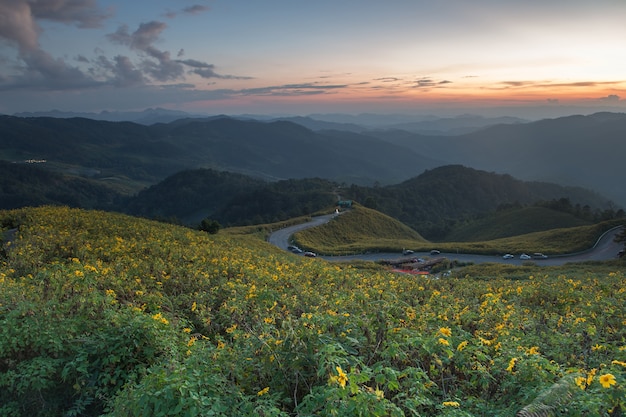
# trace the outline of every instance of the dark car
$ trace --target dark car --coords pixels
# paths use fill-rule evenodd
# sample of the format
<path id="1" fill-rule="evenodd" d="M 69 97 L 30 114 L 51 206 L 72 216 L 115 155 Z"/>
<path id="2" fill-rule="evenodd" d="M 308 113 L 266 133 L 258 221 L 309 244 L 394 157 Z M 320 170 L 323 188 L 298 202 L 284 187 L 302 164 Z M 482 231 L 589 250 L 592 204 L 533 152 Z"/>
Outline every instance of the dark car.
<path id="1" fill-rule="evenodd" d="M 441 252 L 438 250 L 437 250 L 434 249 L 430 251 L 430 254 L 433 255 L 439 255 Z"/>
<path id="2" fill-rule="evenodd" d="M 298 254 L 304 252 L 301 249 L 296 246 L 292 245 L 289 245 L 287 249 L 292 252 Z"/>

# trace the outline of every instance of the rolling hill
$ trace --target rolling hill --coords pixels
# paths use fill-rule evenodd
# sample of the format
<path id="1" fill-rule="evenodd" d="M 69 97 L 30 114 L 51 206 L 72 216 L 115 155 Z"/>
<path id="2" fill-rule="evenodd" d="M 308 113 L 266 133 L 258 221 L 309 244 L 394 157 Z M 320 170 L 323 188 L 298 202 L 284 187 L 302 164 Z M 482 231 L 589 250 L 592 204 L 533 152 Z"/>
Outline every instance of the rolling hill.
<path id="1" fill-rule="evenodd" d="M 626 175 L 626 165 L 622 159 L 626 151 L 626 113 L 599 113 L 588 116 L 572 116 L 521 124 L 502 124 L 488 127 L 482 130 L 458 136 L 424 136 L 401 131 L 386 131 L 370 132 L 376 137 L 421 153 L 437 160 L 445 160 L 449 164 L 459 164 L 478 169 L 511 175 L 522 180 L 551 182 L 569 186 L 579 186 L 595 190 L 622 206 L 626 206 L 626 192 L 622 180 Z"/>

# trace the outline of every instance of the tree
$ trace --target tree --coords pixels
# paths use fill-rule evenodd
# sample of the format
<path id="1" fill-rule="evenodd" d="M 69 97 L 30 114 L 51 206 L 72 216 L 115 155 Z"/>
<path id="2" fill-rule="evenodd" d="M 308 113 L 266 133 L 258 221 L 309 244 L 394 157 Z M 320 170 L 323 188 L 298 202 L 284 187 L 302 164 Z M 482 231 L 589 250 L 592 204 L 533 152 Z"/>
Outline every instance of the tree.
<path id="1" fill-rule="evenodd" d="M 207 218 L 206 218 L 201 221 L 199 228 L 199 230 L 204 231 L 210 234 L 214 234 L 218 233 L 218 232 L 221 227 L 220 223 L 218 221 Z"/>

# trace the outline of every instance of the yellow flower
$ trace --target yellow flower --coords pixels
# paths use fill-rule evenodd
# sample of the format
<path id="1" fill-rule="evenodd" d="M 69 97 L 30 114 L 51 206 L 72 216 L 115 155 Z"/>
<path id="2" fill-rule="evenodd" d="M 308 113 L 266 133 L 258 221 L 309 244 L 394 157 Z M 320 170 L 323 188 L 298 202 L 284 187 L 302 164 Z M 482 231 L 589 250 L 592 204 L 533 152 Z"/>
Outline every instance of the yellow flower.
<path id="1" fill-rule="evenodd" d="M 375 392 L 374 390 L 374 393 L 378 400 L 380 400 L 384 399 L 384 392 L 382 390 L 381 391 L 377 385 Z"/>
<path id="2" fill-rule="evenodd" d="M 170 322 L 164 317 L 163 317 L 161 313 L 157 313 L 151 317 L 153 318 L 153 319 L 167 325 Z"/>
<path id="3" fill-rule="evenodd" d="M 590 385 L 593 380 L 594 377 L 597 371 L 598 370 L 594 368 L 588 373 L 587 380 L 587 385 Z"/>
<path id="4" fill-rule="evenodd" d="M 613 359 L 612 364 L 618 365 L 622 365 L 620 366 L 626 367 L 626 362 L 616 361 L 618 360 L 614 360 Z"/>
<path id="5" fill-rule="evenodd" d="M 448 327 L 443 327 L 439 329 L 439 332 L 443 335 L 447 337 L 450 337 L 452 334 L 451 329 Z"/>
<path id="6" fill-rule="evenodd" d="M 527 354 L 531 355 L 535 355 L 540 354 L 539 348 L 536 346 L 532 346 L 527 352 Z"/>
<path id="7" fill-rule="evenodd" d="M 592 347 L 592 351 L 598 351 L 604 349 L 604 346 L 599 344 L 596 344 L 596 345 Z"/>
<path id="8" fill-rule="evenodd" d="M 439 338 L 438 341 L 441 344 L 445 346 L 449 346 L 449 344 L 448 340 L 447 340 L 443 338 Z"/>
<path id="9" fill-rule="evenodd" d="M 468 341 L 462 341 L 457 347 L 457 351 L 461 351 L 468 345 Z"/>
<path id="10" fill-rule="evenodd" d="M 191 332 L 191 328 L 187 328 L 189 327 L 185 328 L 182 330 L 186 333 L 190 333 Z"/>
<path id="11" fill-rule="evenodd" d="M 581 390 L 585 390 L 586 388 L 586 378 L 583 376 L 581 376 L 574 379 L 575 383 Z"/>
<path id="12" fill-rule="evenodd" d="M 258 396 L 260 396 L 264 395 L 268 393 L 270 389 L 269 387 L 266 387 L 264 388 L 257 393 Z"/>
<path id="13" fill-rule="evenodd" d="M 345 388 L 346 384 L 348 381 L 347 375 L 342 369 L 340 366 L 336 366 L 336 370 L 338 374 L 337 379 L 338 384 L 343 388 Z"/>
<path id="14" fill-rule="evenodd" d="M 599 377 L 599 381 L 601 385 L 605 388 L 609 388 L 611 386 L 616 384 L 616 380 L 613 374 L 604 374 Z"/>
<path id="15" fill-rule="evenodd" d="M 461 405 L 456 401 L 446 401 L 442 403 L 443 406 L 448 407 L 458 407 Z"/>
<path id="16" fill-rule="evenodd" d="M 518 358 L 514 357 L 510 360 L 508 367 L 506 369 L 507 372 L 511 372 L 512 373 L 515 366 L 518 360 Z"/>
<path id="17" fill-rule="evenodd" d="M 194 312 L 196 311 L 197 307 L 197 303 L 194 301 L 192 304 L 191 311 Z"/>

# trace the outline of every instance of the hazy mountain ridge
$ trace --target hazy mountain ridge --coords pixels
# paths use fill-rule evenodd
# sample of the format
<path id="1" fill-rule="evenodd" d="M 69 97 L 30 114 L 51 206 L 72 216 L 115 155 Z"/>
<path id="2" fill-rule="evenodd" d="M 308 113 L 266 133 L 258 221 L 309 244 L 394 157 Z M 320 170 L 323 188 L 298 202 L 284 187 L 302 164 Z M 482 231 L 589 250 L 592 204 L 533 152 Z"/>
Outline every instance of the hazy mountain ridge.
<path id="1" fill-rule="evenodd" d="M 593 189 L 610 198 L 622 206 L 626 205 L 626 194 L 622 180 L 626 175 L 626 166 L 623 162 L 623 156 L 626 152 L 626 113 L 598 113 L 588 116 L 572 116 L 521 124 L 491 126 L 479 131 L 459 136 L 429 136 L 413 134 L 403 131 L 369 132 L 376 137 L 430 156 L 435 159 L 445 160 L 448 164 L 461 164 L 483 170 L 509 174 L 520 179 L 532 181 L 544 181 Z"/>
<path id="2" fill-rule="evenodd" d="M 222 171 L 236 172 L 271 180 L 318 177 L 349 184 L 384 185 L 398 183 L 439 166 L 457 164 L 482 170 L 508 174 L 526 181 L 543 181 L 589 188 L 612 199 L 619 205 L 626 206 L 626 196 L 621 179 L 626 176 L 626 166 L 622 160 L 626 150 L 626 115 L 619 113 L 599 113 L 589 116 L 573 116 L 527 123 L 503 124 L 487 127 L 479 131 L 458 136 L 422 135 L 396 129 L 358 132 L 334 130 L 315 131 L 292 122 L 281 120 L 260 121 L 235 119 L 227 116 L 179 119 L 173 122 L 146 126 L 130 122 L 110 122 L 79 118 L 70 119 L 0 116 L 0 159 L 15 161 L 30 159 L 41 159 L 80 167 L 91 172 L 101 172 L 100 177 L 123 175 L 140 184 L 153 184 L 179 171 L 197 168 L 211 168 Z"/>

